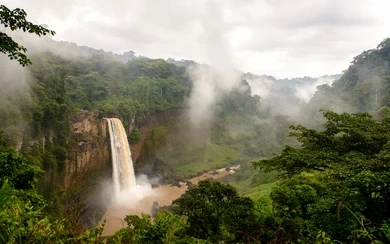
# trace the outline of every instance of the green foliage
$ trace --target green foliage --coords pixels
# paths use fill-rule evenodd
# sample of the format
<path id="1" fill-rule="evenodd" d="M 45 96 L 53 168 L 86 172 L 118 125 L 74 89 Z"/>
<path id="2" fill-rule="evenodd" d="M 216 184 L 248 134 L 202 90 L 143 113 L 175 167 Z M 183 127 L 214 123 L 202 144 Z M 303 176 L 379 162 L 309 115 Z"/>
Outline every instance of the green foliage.
<path id="1" fill-rule="evenodd" d="M 155 165 L 155 170 L 144 173 L 163 175 L 168 178 L 177 177 L 188 177 L 195 176 L 200 173 L 234 164 L 240 164 L 262 156 L 270 156 L 280 152 L 281 146 L 292 141 L 287 138 L 289 119 L 283 116 L 270 116 L 261 105 L 258 96 L 251 96 L 250 88 L 243 80 L 241 88 L 224 95 L 214 111 L 215 117 L 210 123 L 212 128 L 202 128 L 196 131 L 186 118 L 176 118 L 154 128 L 151 136 L 146 144 L 144 153 L 141 157 L 140 161 Z M 165 165 L 157 170 L 161 163 Z"/>
<path id="2" fill-rule="evenodd" d="M 353 241 L 366 242 L 379 241 L 386 242 L 385 233 L 383 227 L 390 216 L 389 206 L 390 200 L 390 194 L 388 187 L 390 180 L 390 169 L 388 164 L 390 127 L 390 122 L 387 118 L 380 121 L 374 120 L 368 113 L 346 114 L 339 114 L 325 110 L 324 116 L 327 120 L 321 131 L 311 129 L 301 126 L 291 126 L 295 130 L 290 134 L 297 138 L 301 144 L 300 148 L 286 147 L 281 154 L 273 158 L 254 162 L 254 166 L 270 170 L 285 171 L 290 178 L 282 182 L 272 191 L 271 196 L 275 210 L 279 216 L 291 218 L 305 231 L 308 238 L 313 238 L 318 231 L 324 231 L 333 239 L 341 241 Z M 306 175 L 302 172 L 312 172 Z"/>
<path id="3" fill-rule="evenodd" d="M 137 128 L 133 128 L 133 129 L 130 134 L 130 143 L 134 143 L 138 142 L 141 136 L 141 135 L 138 129 Z"/>
<path id="4" fill-rule="evenodd" d="M 44 195 L 55 197 L 62 184 L 61 179 L 67 157 L 67 152 L 73 140 L 70 136 L 70 124 L 76 112 L 85 109 L 97 112 L 100 117 L 120 117 L 125 123 L 129 123 L 131 118 L 145 117 L 143 115 L 159 111 L 164 111 L 183 106 L 183 102 L 189 93 L 189 80 L 185 73 L 185 69 L 167 63 L 161 60 L 146 59 L 130 61 L 128 65 L 118 62 L 107 56 L 98 55 L 88 58 L 82 58 L 69 60 L 49 53 L 41 53 L 31 57 L 35 65 L 28 67 L 29 75 L 21 78 L 27 78 L 29 89 L 12 91 L 2 90 L 0 98 L 0 125 L 5 131 L 5 137 L 12 146 L 20 146 L 20 151 L 25 156 L 29 163 L 43 168 L 46 173 L 38 187 Z M 146 72 L 137 73 L 132 67 L 133 61 L 141 71 L 143 66 L 148 67 Z M 132 133 L 133 139 L 137 139 L 137 130 Z"/>
<path id="5" fill-rule="evenodd" d="M 390 108 L 386 106 L 382 107 L 376 112 L 376 115 L 377 119 L 382 120 L 386 118 L 390 118 Z"/>
<path id="6" fill-rule="evenodd" d="M 44 27 L 40 25 L 36 25 L 26 20 L 27 14 L 23 9 L 17 8 L 13 10 L 8 9 L 5 5 L 0 5 L 0 24 L 9 29 L 13 31 L 18 30 L 24 30 L 22 31 L 35 34 L 39 36 L 48 34 L 55 35 L 55 32 Z M 15 59 L 23 66 L 31 64 L 31 60 L 26 57 L 25 53 L 27 49 L 16 42 L 4 32 L 0 32 L 0 52 L 7 54 L 10 59 Z"/>
<path id="7" fill-rule="evenodd" d="M 364 111 L 377 110 L 384 106 L 390 106 L 390 92 L 389 72 L 390 56 L 388 55 L 390 44 L 390 40 L 386 38 L 374 49 L 364 51 L 353 59 L 348 69 L 344 71 L 342 77 L 333 83 L 332 87 L 325 85 L 318 87 L 318 90 L 309 103 L 303 110 L 312 114 L 314 119 L 319 109 L 325 109 L 339 111 L 343 108 L 343 111 Z"/>
<path id="8" fill-rule="evenodd" d="M 387 220 L 386 222 L 385 220 L 381 227 L 381 229 L 385 235 L 387 239 L 387 241 L 390 241 L 390 220 Z"/>
<path id="9" fill-rule="evenodd" d="M 119 243 L 150 244 L 162 244 L 177 243 L 181 231 L 184 227 L 185 223 L 184 219 L 167 211 L 163 211 L 158 213 L 153 221 L 149 215 L 144 214 L 140 217 L 136 215 L 129 215 L 124 218 L 128 226 L 125 228 L 120 230 L 113 236 L 110 239 L 111 242 Z"/>
<path id="10" fill-rule="evenodd" d="M 292 218 L 298 215 L 305 219 L 308 217 L 309 209 L 310 204 L 316 202 L 318 197 L 316 189 L 309 184 L 305 184 L 302 180 L 290 179 L 291 180 L 282 183 L 274 188 L 270 196 L 273 202 L 274 209 L 279 213 L 287 216 Z"/>
<path id="11" fill-rule="evenodd" d="M 27 164 L 25 159 L 21 155 L 16 152 L 14 148 L 7 146 L 3 140 L 0 144 L 0 184 L 3 184 L 8 181 L 10 185 L 16 189 L 20 189 L 25 190 L 34 188 L 38 180 L 38 175 L 44 172 L 38 167 Z"/>
<path id="12" fill-rule="evenodd" d="M 162 60 L 154 60 L 143 58 L 131 60 L 127 66 L 108 57 L 96 55 L 88 59 L 83 60 L 73 61 L 62 59 L 65 74 L 64 83 L 66 94 L 66 98 L 72 101 L 72 107 L 99 111 L 102 116 L 118 115 L 122 117 L 126 117 L 131 115 L 149 113 L 157 111 L 163 111 L 182 106 L 182 103 L 189 93 L 189 82 L 183 70 L 179 67 L 169 64 Z M 53 60 L 46 60 L 43 55 L 39 55 L 35 57 L 41 66 L 36 69 L 39 81 L 47 75 L 41 73 L 44 67 L 48 67 L 50 73 L 57 68 L 51 64 Z M 55 56 L 51 59 L 58 60 L 62 60 Z"/>
<path id="13" fill-rule="evenodd" d="M 370 242 L 389 242 L 390 196 L 389 150 L 390 122 L 388 115 L 390 80 L 388 73 L 389 55 L 389 40 L 385 40 L 374 50 L 366 51 L 354 59 L 351 66 L 333 86 L 324 85 L 319 87 L 311 102 L 303 107 L 312 119 L 308 123 L 317 124 L 321 119 L 315 118 L 319 108 L 337 108 L 344 103 L 350 104 L 352 110 L 378 110 L 376 121 L 368 113 L 340 114 L 328 111 L 323 112 L 325 123 L 321 129 L 312 129 L 302 126 L 293 126 L 291 135 L 301 143 L 301 147 L 293 147 L 294 141 L 287 137 L 289 119 L 279 115 L 273 117 L 256 96 L 252 96 L 249 87 L 242 81 L 242 88 L 223 96 L 213 113 L 216 117 L 209 132 L 205 127 L 204 140 L 197 141 L 182 121 L 169 122 L 154 128 L 145 148 L 145 161 L 154 160 L 167 176 L 189 176 L 218 167 L 241 163 L 242 169 L 232 177 L 239 192 L 256 199 L 256 204 L 246 197 L 240 197 L 233 187 L 207 181 L 191 187 L 174 205 L 174 214 L 169 212 L 159 213 L 154 221 L 148 216 L 129 216 L 125 219 L 129 226 L 111 238 L 110 242 L 135 243 L 205 243 L 216 242 L 293 243 Z M 0 192 L 1 222 L 10 228 L 1 232 L 3 239 L 19 242 L 73 242 L 86 243 L 106 241 L 99 236 L 101 228 L 78 234 L 70 232 L 69 221 L 50 222 L 44 215 L 42 199 L 34 190 L 39 170 L 26 164 L 41 166 L 47 172 L 40 184 L 46 192 L 55 191 L 63 169 L 67 150 L 72 141 L 69 134 L 69 123 L 76 112 L 83 109 L 98 112 L 100 117 L 116 116 L 128 122 L 136 115 L 137 120 L 149 114 L 183 107 L 192 86 L 185 69 L 159 59 L 135 58 L 125 64 L 117 62 L 111 57 L 101 55 L 75 60 L 68 60 L 48 53 L 33 55 L 34 66 L 30 66 L 31 104 L 24 98 L 26 93 L 21 92 L 12 96 L 3 91 L 0 105 L 1 125 L 6 130 L 5 139 L 15 145 L 22 143 L 21 150 L 25 159 L 1 140 L 0 179 L 4 186 Z M 277 154 L 285 144 L 289 144 L 279 156 L 255 162 L 254 166 L 262 168 L 260 172 L 252 171 L 245 161 Z M 136 142 L 140 137 L 139 131 L 135 129 L 130 134 L 130 142 Z M 282 173 L 289 178 L 276 182 L 276 173 Z M 21 131 L 26 120 L 32 131 Z M 10 207 L 11 201 L 16 204 Z"/>
<path id="14" fill-rule="evenodd" d="M 362 170 L 362 168 L 369 168 L 376 171 L 383 170 L 387 170 L 387 166 L 381 162 L 382 160 L 380 156 L 386 150 L 389 137 L 389 120 L 385 120 L 381 122 L 373 120 L 371 115 L 366 113 L 348 114 L 347 113 L 339 114 L 329 111 L 322 112 L 327 121 L 324 125 L 324 131 L 318 131 L 301 126 L 290 126 L 294 130 L 290 135 L 296 137 L 302 144 L 302 148 L 294 148 L 288 145 L 279 156 L 270 159 L 254 162 L 254 166 L 258 166 L 267 170 L 282 170 L 291 176 L 302 172 L 315 170 L 320 171 L 346 166 L 353 170 Z M 372 159 L 369 164 L 364 161 Z"/>
<path id="15" fill-rule="evenodd" d="M 260 111 L 261 106 L 260 105 L 260 98 L 258 95 L 252 96 L 250 88 L 246 81 L 242 81 L 243 89 L 237 89 L 233 90 L 229 93 L 224 95 L 219 103 L 220 108 L 217 112 L 217 117 L 224 117 L 236 115 L 237 116 L 249 117 L 251 115 L 258 115 Z"/>
<path id="16" fill-rule="evenodd" d="M 249 218 L 254 215 L 254 203 L 248 198 L 238 196 L 237 192 L 232 186 L 206 180 L 198 182 L 198 186 L 188 190 L 178 199 L 174 201 L 172 210 L 176 213 L 187 217 L 188 226 L 186 228 L 186 234 L 193 237 L 201 239 L 209 240 L 213 242 L 220 241 L 232 241 L 236 242 L 245 239 L 248 231 L 252 227 L 252 223 Z"/>
<path id="17" fill-rule="evenodd" d="M 316 242 L 314 243 L 319 244 L 330 244 L 332 243 L 331 239 L 330 239 L 325 232 L 321 231 L 320 231 L 317 236 L 316 238 Z"/>
<path id="18" fill-rule="evenodd" d="M 52 220 L 48 217 L 45 209 L 52 208 L 45 201 L 42 196 L 36 192 L 35 187 L 38 178 L 38 174 L 43 172 L 37 167 L 26 164 L 25 160 L 22 155 L 16 153 L 14 148 L 8 146 L 0 135 L 0 183 L 2 187 L 0 189 L 0 243 L 97 243 L 104 240 L 100 237 L 102 232 L 102 227 L 98 227 L 89 231 L 79 233 L 70 228 L 70 221 L 63 219 Z"/>
<path id="19" fill-rule="evenodd" d="M 68 220 L 50 220 L 42 210 L 45 205 L 41 205 L 35 206 L 31 204 L 29 200 L 19 198 L 14 192 L 14 190 L 4 185 L 0 191 L 0 241 L 3 243 L 102 243 L 103 239 L 101 238 L 102 228 L 100 226 L 82 233 L 74 233 L 70 231 Z"/>

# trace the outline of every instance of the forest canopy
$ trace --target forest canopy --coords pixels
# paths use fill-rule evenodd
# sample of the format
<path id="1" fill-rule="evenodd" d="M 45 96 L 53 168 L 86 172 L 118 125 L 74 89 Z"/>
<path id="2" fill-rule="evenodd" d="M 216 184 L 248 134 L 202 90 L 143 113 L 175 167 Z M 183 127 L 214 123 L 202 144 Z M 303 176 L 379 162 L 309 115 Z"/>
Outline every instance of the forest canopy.
<path id="1" fill-rule="evenodd" d="M 87 230 L 82 229 L 80 222 L 81 207 L 73 212 L 63 209 L 61 195 L 66 196 L 61 186 L 70 147 L 78 142 L 71 135 L 72 118 L 81 111 L 93 112 L 100 119 L 107 116 L 120 118 L 130 129 L 130 123 L 139 123 L 148 116 L 162 112 L 187 109 L 187 102 L 194 85 L 187 68 L 198 63 L 189 60 L 179 61 L 136 57 L 132 51 L 119 55 L 76 46 L 76 52 L 87 49 L 90 55 L 68 58 L 49 52 L 39 52 L 27 57 L 25 47 L 19 44 L 5 32 L 0 32 L 0 51 L 11 59 L 15 59 L 22 67 L 34 63 L 23 71 L 6 76 L 7 66 L 0 66 L 0 81 L 8 81 L 0 93 L 0 242 L 11 243 L 270 243 L 390 243 L 390 237 L 390 87 L 390 39 L 385 39 L 374 49 L 365 51 L 353 59 L 349 68 L 331 85 L 320 85 L 309 103 L 303 103 L 296 97 L 292 88 L 281 81 L 269 79 L 278 84 L 270 101 L 282 97 L 288 101 L 292 101 L 303 113 L 292 119 L 276 109 L 272 110 L 262 97 L 253 94 L 250 86 L 245 78 L 253 75 L 242 75 L 236 88 L 221 96 L 212 112 L 214 116 L 204 144 L 192 142 L 193 136 L 180 121 L 170 118 L 167 123 L 150 128 L 150 137 L 145 143 L 146 159 L 151 160 L 166 172 L 163 178 L 172 180 L 177 172 L 186 176 L 198 174 L 215 165 L 243 164 L 242 170 L 226 179 L 238 179 L 238 187 L 211 180 L 200 181 L 197 186 L 188 183 L 187 191 L 169 206 L 151 216 L 146 214 L 127 216 L 124 220 L 128 225 L 110 237 L 102 237 L 103 225 Z M 28 21 L 26 12 L 18 8 L 11 10 L 0 4 L 0 23 L 9 31 L 22 31 L 37 35 L 55 35 L 54 31 Z M 251 197 L 240 195 L 244 184 L 249 187 L 267 186 Z M 142 130 L 136 128 L 128 132 L 131 143 L 138 143 L 142 138 Z M 292 122 L 290 138 L 285 137 Z M 22 79 L 26 86 L 17 86 Z M 317 117 L 319 110 L 323 118 Z M 184 154 L 186 159 L 179 158 Z"/>

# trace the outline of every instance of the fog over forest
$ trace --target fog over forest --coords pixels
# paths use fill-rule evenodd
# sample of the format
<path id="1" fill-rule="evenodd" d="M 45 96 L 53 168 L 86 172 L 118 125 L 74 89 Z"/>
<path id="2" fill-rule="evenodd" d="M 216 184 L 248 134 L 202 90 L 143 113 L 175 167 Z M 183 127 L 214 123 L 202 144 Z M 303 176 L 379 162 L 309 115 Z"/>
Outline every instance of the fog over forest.
<path id="1" fill-rule="evenodd" d="M 38 1 L 5 0 L 0 5 L 0 243 L 268 243 L 390 243 L 390 50 L 388 2 L 383 0 L 309 1 L 260 0 L 194 1 L 117 1 L 109 4 L 103 1 Z"/>

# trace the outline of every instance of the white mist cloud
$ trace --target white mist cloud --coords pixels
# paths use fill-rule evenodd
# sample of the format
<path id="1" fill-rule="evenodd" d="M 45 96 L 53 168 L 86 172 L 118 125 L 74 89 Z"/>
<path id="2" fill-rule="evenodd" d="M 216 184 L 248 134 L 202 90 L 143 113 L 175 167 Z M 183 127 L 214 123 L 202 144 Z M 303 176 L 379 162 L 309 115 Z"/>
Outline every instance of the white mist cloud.
<path id="1" fill-rule="evenodd" d="M 189 118 L 192 124 L 196 128 L 206 128 L 213 116 L 213 111 L 218 100 L 221 95 L 230 91 L 234 88 L 238 86 L 240 79 L 240 73 L 234 67 L 229 54 L 229 46 L 224 37 L 226 33 L 226 26 L 223 21 L 223 14 L 218 6 L 215 2 L 211 1 L 205 5 L 205 12 L 200 24 L 203 31 L 199 39 L 201 49 L 207 57 L 208 63 L 212 66 L 201 65 L 193 67 L 189 70 L 194 86 L 189 101 L 190 110 L 189 113 Z"/>
<path id="2" fill-rule="evenodd" d="M 5 136 L 9 142 L 19 150 L 22 142 L 23 142 L 23 138 L 29 129 L 28 122 L 23 120 L 26 108 L 31 107 L 32 101 L 30 94 L 30 88 L 28 82 L 29 79 L 27 69 L 26 67 L 22 67 L 16 60 L 10 60 L 6 55 L 0 55 L 0 127 L 4 130 Z"/>
<path id="3" fill-rule="evenodd" d="M 153 190 L 150 184 L 137 184 L 136 186 L 130 189 L 125 191 L 121 191 L 119 195 L 115 197 L 114 202 L 118 204 L 125 204 L 129 206 L 131 206 L 131 208 L 136 209 L 142 208 L 142 200 L 152 195 L 153 194 Z M 148 212 L 149 208 L 148 206 L 148 210 L 144 212 Z"/>
<path id="4" fill-rule="evenodd" d="M 137 185 L 159 185 L 160 183 L 160 178 L 156 177 L 150 178 L 146 175 L 144 174 L 138 174 L 136 178 Z"/>
<path id="5" fill-rule="evenodd" d="M 335 79 L 334 77 L 328 76 L 322 76 L 324 77 L 319 77 L 314 83 L 306 84 L 300 85 L 302 86 L 297 86 L 296 89 L 295 94 L 298 98 L 306 103 L 308 103 L 314 94 L 317 91 L 317 87 L 324 84 L 331 85 Z"/>
<path id="6" fill-rule="evenodd" d="M 258 95 L 263 99 L 267 98 L 271 91 L 273 84 L 274 81 L 271 80 L 265 77 L 258 77 L 254 79 L 248 78 L 246 79 L 251 89 L 253 95 Z"/>
<path id="7" fill-rule="evenodd" d="M 22 67 L 17 61 L 13 60 L 9 60 L 9 58 L 5 56 L 0 56 L 0 85 L 1 89 L 0 90 L 0 94 L 2 98 L 9 96 L 13 96 L 15 92 L 21 92 L 19 91 L 29 92 L 29 86 L 27 82 L 27 77 L 28 73 L 26 67 Z"/>
<path id="8" fill-rule="evenodd" d="M 133 209 L 141 209 L 148 213 L 150 207 L 148 206 L 145 210 L 142 202 L 143 200 L 148 197 L 155 195 L 152 188 L 151 184 L 151 180 L 149 180 L 147 176 L 143 174 L 142 174 L 138 176 L 137 177 L 136 182 L 136 186 L 126 190 L 121 190 L 119 194 L 117 196 L 113 196 L 112 203 L 121 205 L 122 204 L 126 205 L 132 208 Z M 152 180 L 155 181 L 155 179 Z"/>

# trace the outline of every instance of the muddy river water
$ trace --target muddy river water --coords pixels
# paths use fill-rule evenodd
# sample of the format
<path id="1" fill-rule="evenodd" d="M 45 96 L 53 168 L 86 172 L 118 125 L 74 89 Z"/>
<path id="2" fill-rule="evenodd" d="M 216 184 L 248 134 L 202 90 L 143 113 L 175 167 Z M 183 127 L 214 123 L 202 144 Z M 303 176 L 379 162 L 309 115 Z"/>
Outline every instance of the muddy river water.
<path id="1" fill-rule="evenodd" d="M 106 222 L 103 233 L 103 235 L 111 235 L 120 229 L 126 226 L 124 219 L 126 215 L 140 215 L 141 213 L 145 213 L 149 214 L 152 208 L 154 202 L 157 202 L 160 207 L 171 205 L 172 201 L 180 197 L 187 189 L 186 183 L 181 183 L 181 187 L 178 187 L 170 185 L 163 185 L 153 188 L 152 188 L 147 184 L 142 184 L 138 185 L 133 189 L 120 195 L 117 200 L 112 202 L 112 203 L 108 208 L 103 218 Z M 200 180 L 204 180 L 208 178 L 219 179 L 229 174 L 233 174 L 240 166 L 236 166 L 234 167 L 230 167 L 230 171 L 226 171 L 226 168 L 219 169 L 215 171 L 211 171 L 188 180 L 194 184 L 197 184 Z"/>

